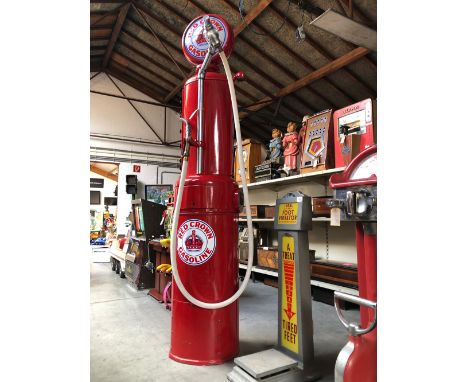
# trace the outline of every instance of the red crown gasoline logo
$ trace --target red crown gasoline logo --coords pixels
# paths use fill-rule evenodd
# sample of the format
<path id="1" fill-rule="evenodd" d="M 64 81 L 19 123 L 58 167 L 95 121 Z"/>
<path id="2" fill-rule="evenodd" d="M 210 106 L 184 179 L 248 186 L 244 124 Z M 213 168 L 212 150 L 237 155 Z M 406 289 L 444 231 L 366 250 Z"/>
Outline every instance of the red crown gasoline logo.
<path id="1" fill-rule="evenodd" d="M 199 44 L 206 43 L 206 40 L 203 34 L 204 33 L 200 33 L 196 39 L 196 43 Z"/>
<path id="2" fill-rule="evenodd" d="M 202 249 L 203 243 L 202 239 L 197 235 L 196 236 L 195 230 L 192 230 L 192 234 L 189 236 L 185 242 L 185 246 L 188 251 L 198 251 Z"/>
<path id="3" fill-rule="evenodd" d="M 190 219 L 182 222 L 177 231 L 177 253 L 180 259 L 187 265 L 196 266 L 200 265 L 206 262 L 215 254 L 216 244 L 216 236 L 212 227 L 205 221 L 198 219 Z"/>

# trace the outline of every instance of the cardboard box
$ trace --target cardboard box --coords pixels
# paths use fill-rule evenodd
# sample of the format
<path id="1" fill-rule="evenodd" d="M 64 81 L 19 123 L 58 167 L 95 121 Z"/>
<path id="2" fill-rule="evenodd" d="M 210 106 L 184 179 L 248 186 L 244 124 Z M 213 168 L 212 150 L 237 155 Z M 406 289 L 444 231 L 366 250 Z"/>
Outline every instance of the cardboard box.
<path id="1" fill-rule="evenodd" d="M 278 270 L 278 248 L 276 247 L 260 247 L 258 248 L 257 249 L 257 265 L 263 267 Z"/>
<path id="2" fill-rule="evenodd" d="M 320 217 L 318 216 L 326 217 L 330 217 L 330 214 L 331 208 L 326 205 L 326 201 L 333 198 L 332 197 L 324 196 L 322 197 L 313 197 L 312 200 L 312 212 L 314 217 Z"/>

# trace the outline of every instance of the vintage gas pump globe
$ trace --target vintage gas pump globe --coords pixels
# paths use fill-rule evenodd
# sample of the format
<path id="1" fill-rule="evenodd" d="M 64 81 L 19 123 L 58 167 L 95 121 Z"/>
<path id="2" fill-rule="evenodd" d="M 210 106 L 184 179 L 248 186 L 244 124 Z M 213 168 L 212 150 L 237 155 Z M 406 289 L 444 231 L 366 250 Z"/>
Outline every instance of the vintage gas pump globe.
<path id="1" fill-rule="evenodd" d="M 229 24 L 221 16 L 212 14 L 200 16 L 189 23 L 184 32 L 182 39 L 182 46 L 183 52 L 187 60 L 193 64 L 198 65 L 202 64 L 205 57 L 209 50 L 209 44 L 204 35 L 204 17 L 209 16 L 210 22 L 217 30 L 222 49 L 227 57 L 229 57 L 233 48 L 233 41 L 234 39 L 233 32 Z M 216 64 L 220 62 L 219 54 L 215 54 L 211 60 L 211 63 Z"/>

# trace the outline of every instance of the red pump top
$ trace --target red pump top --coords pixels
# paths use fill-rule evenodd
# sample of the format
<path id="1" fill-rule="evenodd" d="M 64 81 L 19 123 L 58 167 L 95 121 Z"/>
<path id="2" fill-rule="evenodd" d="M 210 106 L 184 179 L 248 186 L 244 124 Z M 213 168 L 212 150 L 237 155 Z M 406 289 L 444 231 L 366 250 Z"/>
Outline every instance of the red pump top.
<path id="1" fill-rule="evenodd" d="M 355 157 L 342 173 L 333 174 L 330 178 L 329 183 L 331 188 L 333 189 L 349 187 L 361 185 L 370 185 L 377 184 L 377 145 L 373 145 L 360 153 Z"/>
<path id="2" fill-rule="evenodd" d="M 198 65 L 202 64 L 205 57 L 209 49 L 209 44 L 206 40 L 203 34 L 203 17 L 208 15 L 201 15 L 190 22 L 186 28 L 182 37 L 182 49 L 187 60 L 193 64 Z M 216 14 L 208 14 L 211 22 L 214 25 L 218 32 L 222 48 L 228 59 L 233 49 L 234 41 L 234 35 L 230 26 L 224 18 Z M 219 54 L 215 54 L 210 62 L 216 64 L 220 62 Z"/>

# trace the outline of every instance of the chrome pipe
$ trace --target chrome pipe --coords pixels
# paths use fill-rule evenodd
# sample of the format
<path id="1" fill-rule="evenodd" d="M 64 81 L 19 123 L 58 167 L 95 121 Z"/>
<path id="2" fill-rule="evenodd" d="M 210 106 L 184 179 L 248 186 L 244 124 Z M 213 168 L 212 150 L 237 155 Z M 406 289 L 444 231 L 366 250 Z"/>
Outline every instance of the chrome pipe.
<path id="1" fill-rule="evenodd" d="M 198 73 L 197 79 L 198 81 L 198 104 L 197 111 L 198 109 L 197 127 L 197 141 L 201 144 L 197 149 L 197 161 L 196 170 L 197 174 L 201 174 L 203 170 L 203 151 L 202 142 L 203 140 L 204 104 L 203 100 L 204 96 L 204 79 L 206 74 L 206 70 L 211 59 L 214 54 L 210 48 Z"/>

